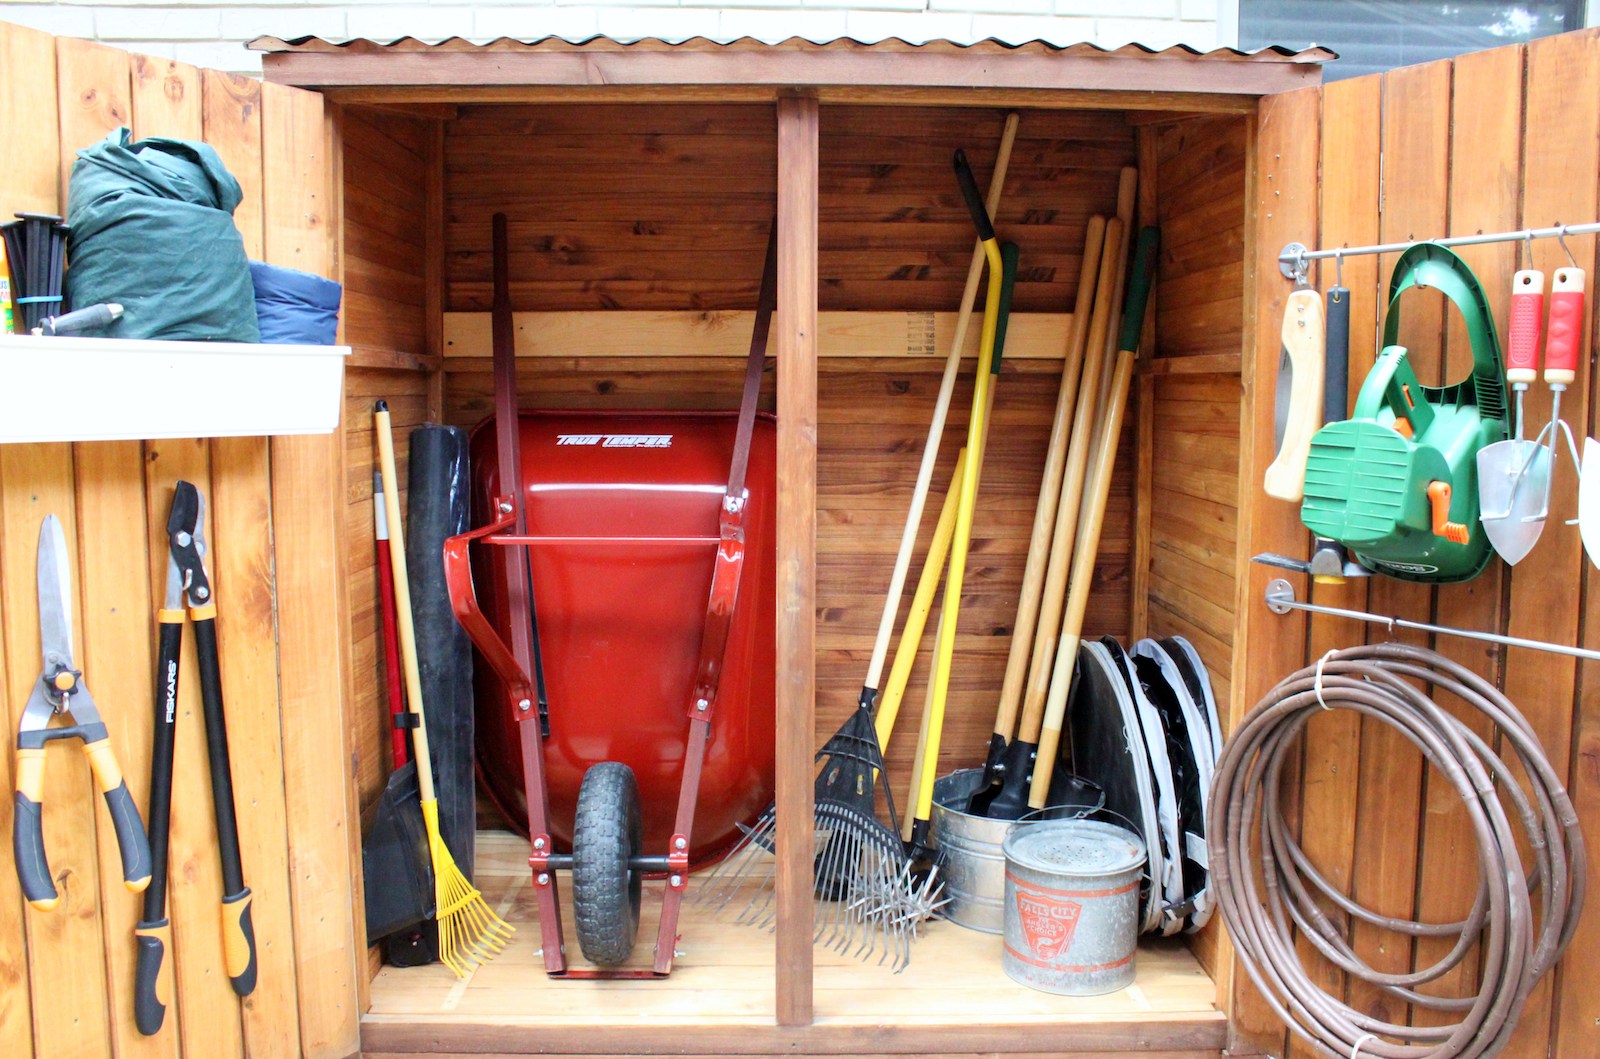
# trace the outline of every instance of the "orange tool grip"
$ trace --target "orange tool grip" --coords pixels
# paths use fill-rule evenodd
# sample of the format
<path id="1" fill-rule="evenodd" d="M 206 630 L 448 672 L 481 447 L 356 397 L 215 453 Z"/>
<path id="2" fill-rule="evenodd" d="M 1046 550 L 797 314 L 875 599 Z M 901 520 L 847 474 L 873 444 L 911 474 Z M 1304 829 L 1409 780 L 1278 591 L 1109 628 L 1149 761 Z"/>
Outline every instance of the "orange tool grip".
<path id="1" fill-rule="evenodd" d="M 1429 484 L 1427 491 L 1432 511 L 1432 529 L 1434 534 L 1457 544 L 1467 544 L 1470 532 L 1465 524 L 1449 521 L 1452 488 L 1448 482 L 1435 481 Z"/>

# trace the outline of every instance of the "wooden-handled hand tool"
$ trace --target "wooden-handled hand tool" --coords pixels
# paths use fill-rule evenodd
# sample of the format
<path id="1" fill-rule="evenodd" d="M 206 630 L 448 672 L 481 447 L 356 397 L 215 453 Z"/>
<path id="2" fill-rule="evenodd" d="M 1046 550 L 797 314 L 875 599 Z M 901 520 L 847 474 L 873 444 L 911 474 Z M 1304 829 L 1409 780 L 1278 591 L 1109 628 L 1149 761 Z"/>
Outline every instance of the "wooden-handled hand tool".
<path id="1" fill-rule="evenodd" d="M 12 846 L 22 893 L 36 911 L 51 911 L 60 902 L 45 852 L 41 817 L 48 742 L 79 738 L 112 819 L 120 851 L 125 885 L 132 893 L 144 890 L 151 881 L 151 857 L 143 825 L 110 745 L 109 733 L 73 659 L 68 554 L 64 532 L 56 515 L 46 515 L 39 533 L 37 582 L 43 668 L 23 712 L 17 736 L 17 769 Z M 51 727 L 51 721 L 57 717 L 70 718 L 72 723 Z"/>
<path id="2" fill-rule="evenodd" d="M 1032 808 L 1045 807 L 1055 763 L 1094 570 L 1122 422 L 1159 245 L 1159 230 L 1148 226 L 1140 232 L 1108 404 L 1100 426 L 1094 470 L 1084 491 L 1089 503 L 1084 512 L 1085 529 L 1080 535 L 1073 558 L 1066 609 L 1054 662 L 1028 801 Z"/>
<path id="3" fill-rule="evenodd" d="M 224 961 L 234 992 L 243 998 L 255 990 L 257 970 L 256 947 L 251 914 L 251 892 L 244 882 L 231 777 L 216 628 L 217 605 L 204 561 L 206 549 L 204 497 L 193 484 L 180 480 L 175 486 L 167 523 L 168 557 L 164 606 L 158 613 L 157 699 L 150 788 L 150 829 L 155 879 L 145 895 L 142 919 L 136 926 L 135 1022 L 141 1032 L 150 1035 L 160 1030 L 172 994 L 171 973 L 166 956 L 172 940 L 165 906 L 174 740 L 184 619 L 192 621 L 223 882 L 221 917 Z"/>
<path id="4" fill-rule="evenodd" d="M 1296 502 L 1303 500 L 1305 474 L 1312 436 L 1321 424 L 1324 384 L 1325 326 L 1321 299 L 1315 289 L 1301 285 L 1291 292 L 1286 302 L 1281 331 L 1282 349 L 1279 371 L 1276 414 L 1277 455 L 1265 474 L 1264 487 L 1269 497 Z"/>

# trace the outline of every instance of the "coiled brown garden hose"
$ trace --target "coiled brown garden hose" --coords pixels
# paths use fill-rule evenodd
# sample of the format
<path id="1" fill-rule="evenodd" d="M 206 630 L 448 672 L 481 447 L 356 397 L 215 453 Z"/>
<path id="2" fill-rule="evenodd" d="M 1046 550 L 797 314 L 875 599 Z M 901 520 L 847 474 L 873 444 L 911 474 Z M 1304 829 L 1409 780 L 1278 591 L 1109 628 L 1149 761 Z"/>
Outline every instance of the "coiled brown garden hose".
<path id="1" fill-rule="evenodd" d="M 1526 719 L 1497 689 L 1464 667 L 1428 650 L 1392 643 L 1338 650 L 1280 682 L 1235 729 L 1218 762 L 1212 798 L 1211 861 L 1220 906 L 1247 972 L 1279 1017 L 1320 1055 L 1377 1059 L 1439 1059 L 1496 1055 L 1506 1044 L 1534 984 L 1560 957 L 1576 928 L 1585 892 L 1584 844 L 1572 804 Z M 1470 818 L 1479 854 L 1478 890 L 1470 915 L 1461 922 L 1435 925 L 1379 915 L 1333 887 L 1309 862 L 1284 817 L 1281 799 L 1285 763 L 1308 722 L 1322 710 L 1352 710 L 1399 729 L 1461 797 Z M 1296 950 L 1296 930 L 1331 964 L 1408 1004 L 1459 1015 L 1459 1022 L 1437 1026 L 1406 1026 L 1377 1019 L 1348 1005 L 1317 983 Z M 1348 926 L 1357 920 L 1411 937 L 1456 937 L 1450 953 L 1433 965 L 1406 973 L 1385 973 L 1365 963 L 1349 945 Z M 1477 942 L 1480 990 L 1472 997 L 1440 997 L 1419 991 L 1461 963 Z M 1449 693 L 1493 723 L 1502 753 L 1423 692 L 1423 686 Z M 1511 819 L 1519 820 L 1531 864 L 1523 864 Z M 1457 879 L 1439 879 L 1432 884 L 1457 886 Z"/>

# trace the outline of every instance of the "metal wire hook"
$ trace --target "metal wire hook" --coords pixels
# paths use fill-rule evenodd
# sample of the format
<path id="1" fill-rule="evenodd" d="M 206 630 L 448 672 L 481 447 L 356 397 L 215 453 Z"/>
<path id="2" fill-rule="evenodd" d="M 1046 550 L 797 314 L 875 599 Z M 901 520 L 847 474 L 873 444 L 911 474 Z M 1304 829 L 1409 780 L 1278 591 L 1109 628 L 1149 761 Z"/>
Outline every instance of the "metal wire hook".
<path id="1" fill-rule="evenodd" d="M 1532 229 L 1525 229 L 1523 233 L 1523 241 L 1525 253 L 1523 264 L 1524 268 L 1531 268 L 1533 263 L 1533 234 Z"/>
<path id="2" fill-rule="evenodd" d="M 1336 277 L 1335 287 L 1344 288 L 1342 269 L 1343 247 L 1335 249 Z M 1340 299 L 1335 296 L 1336 303 Z"/>
<path id="3" fill-rule="evenodd" d="M 1571 267 L 1575 269 L 1579 267 L 1574 256 L 1565 241 L 1565 237 L 1567 229 L 1567 225 L 1558 223 L 1557 228 L 1557 237 L 1558 243 L 1568 259 Z"/>

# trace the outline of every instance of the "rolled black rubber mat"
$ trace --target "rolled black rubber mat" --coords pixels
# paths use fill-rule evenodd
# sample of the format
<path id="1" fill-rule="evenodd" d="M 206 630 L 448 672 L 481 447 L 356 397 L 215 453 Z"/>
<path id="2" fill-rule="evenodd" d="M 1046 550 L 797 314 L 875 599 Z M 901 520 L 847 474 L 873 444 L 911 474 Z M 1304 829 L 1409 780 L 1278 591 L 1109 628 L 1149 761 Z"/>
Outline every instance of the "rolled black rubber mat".
<path id="1" fill-rule="evenodd" d="M 467 531 L 469 523 L 467 444 L 465 433 L 458 428 L 431 424 L 413 428 L 410 437 L 406 538 L 406 553 L 423 701 L 425 706 L 442 836 L 457 865 L 470 880 L 473 876 L 476 823 L 475 782 L 473 766 L 474 720 L 471 643 L 453 615 L 444 574 L 442 550 L 446 538 Z"/>

